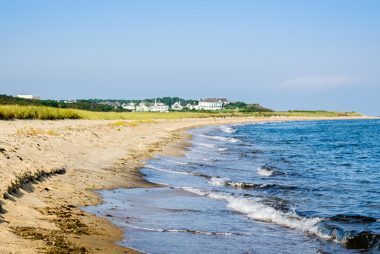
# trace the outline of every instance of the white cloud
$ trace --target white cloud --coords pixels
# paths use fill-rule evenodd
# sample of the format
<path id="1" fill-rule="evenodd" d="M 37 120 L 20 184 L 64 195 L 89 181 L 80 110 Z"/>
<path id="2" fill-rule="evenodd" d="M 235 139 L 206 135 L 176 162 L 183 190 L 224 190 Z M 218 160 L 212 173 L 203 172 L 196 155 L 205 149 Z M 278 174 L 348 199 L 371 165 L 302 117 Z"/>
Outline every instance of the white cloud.
<path id="1" fill-rule="evenodd" d="M 298 77 L 287 80 L 281 83 L 280 86 L 282 88 L 300 88 L 321 89 L 326 89 L 339 87 L 343 87 L 351 85 L 356 81 L 352 78 L 344 75 L 333 75 L 331 76 L 310 76 Z"/>

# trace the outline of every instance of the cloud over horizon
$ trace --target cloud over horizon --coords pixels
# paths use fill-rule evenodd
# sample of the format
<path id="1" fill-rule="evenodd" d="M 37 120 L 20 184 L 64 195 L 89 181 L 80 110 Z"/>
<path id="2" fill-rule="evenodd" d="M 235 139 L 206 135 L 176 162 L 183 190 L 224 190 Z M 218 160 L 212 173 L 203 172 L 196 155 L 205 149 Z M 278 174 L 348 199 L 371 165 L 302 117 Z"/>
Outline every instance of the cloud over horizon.
<path id="1" fill-rule="evenodd" d="M 321 76 L 308 76 L 298 77 L 286 80 L 282 82 L 279 86 L 284 89 L 302 88 L 319 89 L 326 89 L 349 86 L 355 83 L 355 79 L 345 75 L 328 75 L 324 76 L 320 75 Z"/>

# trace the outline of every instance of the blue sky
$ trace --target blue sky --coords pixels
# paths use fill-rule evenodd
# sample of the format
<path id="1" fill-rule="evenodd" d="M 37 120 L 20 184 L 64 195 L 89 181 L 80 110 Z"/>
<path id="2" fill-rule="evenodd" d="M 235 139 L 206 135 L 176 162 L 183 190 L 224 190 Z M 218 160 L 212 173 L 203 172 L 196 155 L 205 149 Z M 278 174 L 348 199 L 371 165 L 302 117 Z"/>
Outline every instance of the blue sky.
<path id="1" fill-rule="evenodd" d="M 27 93 L 55 99 L 76 98 L 141 98 L 161 96 L 178 96 L 187 98 L 220 97 L 249 102 L 257 102 L 277 110 L 294 109 L 326 109 L 352 111 L 380 115 L 380 1 L 320 0 L 301 1 L 207 0 L 171 1 L 149 0 L 67 0 L 63 1 L 39 0 L 0 0 L 0 93 L 11 94 Z"/>

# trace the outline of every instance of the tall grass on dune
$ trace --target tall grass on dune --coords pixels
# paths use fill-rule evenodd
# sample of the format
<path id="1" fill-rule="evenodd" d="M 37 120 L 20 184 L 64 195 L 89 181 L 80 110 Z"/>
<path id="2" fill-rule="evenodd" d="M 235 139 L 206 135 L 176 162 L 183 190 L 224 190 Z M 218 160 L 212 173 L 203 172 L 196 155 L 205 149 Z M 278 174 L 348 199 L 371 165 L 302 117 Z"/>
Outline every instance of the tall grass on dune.
<path id="1" fill-rule="evenodd" d="M 25 119 L 56 120 L 54 119 L 77 119 L 100 120 L 138 120 L 161 119 L 203 118 L 218 117 L 247 117 L 251 116 L 258 117 L 294 116 L 317 117 L 335 117 L 356 116 L 360 116 L 360 114 L 353 112 L 316 111 L 298 111 L 276 112 L 243 112 L 228 110 L 209 112 L 169 112 L 165 113 L 153 112 L 98 112 L 75 109 L 69 109 L 40 106 L 3 105 L 0 105 L 0 120 Z"/>
<path id="2" fill-rule="evenodd" d="M 81 117 L 76 110 L 56 108 L 51 107 L 37 106 L 31 106 L 9 105 L 0 105 L 0 119 L 4 120 L 21 119 L 38 119 L 42 120 L 65 119 L 80 119 Z"/>

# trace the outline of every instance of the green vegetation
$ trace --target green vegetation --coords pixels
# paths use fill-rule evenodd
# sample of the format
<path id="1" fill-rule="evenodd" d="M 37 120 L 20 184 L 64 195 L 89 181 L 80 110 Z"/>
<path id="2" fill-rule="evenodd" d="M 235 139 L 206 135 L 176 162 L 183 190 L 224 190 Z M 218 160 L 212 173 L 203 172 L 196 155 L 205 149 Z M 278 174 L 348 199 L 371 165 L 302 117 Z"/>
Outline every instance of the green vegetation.
<path id="1" fill-rule="evenodd" d="M 242 102 L 239 101 L 237 102 L 230 103 L 225 106 L 225 109 L 233 109 L 237 110 L 241 112 L 273 112 L 273 110 L 264 107 L 258 104 L 249 104 Z"/>
<path id="2" fill-rule="evenodd" d="M 15 97 L 7 95 L 0 95 L 0 105 L 17 105 L 40 106 L 45 106 L 59 108 L 63 108 L 80 109 L 89 111 L 106 112 L 128 112 L 120 106 L 125 103 L 133 102 L 137 104 L 143 101 L 149 104 L 153 104 L 155 101 L 164 103 L 170 107 L 176 102 L 181 102 L 182 106 L 189 104 L 198 104 L 197 100 L 178 98 L 180 97 L 169 97 L 153 98 L 141 100 L 111 100 L 93 99 L 69 101 L 41 100 L 34 100 Z M 268 112 L 273 110 L 261 106 L 258 104 L 249 104 L 242 102 L 234 102 L 226 105 L 225 108 L 227 110 L 242 111 L 247 112 Z M 184 109 L 185 112 L 190 110 Z"/>
<path id="3" fill-rule="evenodd" d="M 43 120 L 64 119 L 79 119 L 82 117 L 77 110 L 69 109 L 63 109 L 50 107 L 40 106 L 33 106 L 11 105 L 0 105 L 0 119 L 4 120 L 21 119 L 39 119 Z"/>
<path id="4" fill-rule="evenodd" d="M 101 101 L 93 100 L 78 100 L 74 102 L 67 103 L 63 101 L 47 100 L 34 100 L 21 98 L 5 95 L 0 95 L 0 105 L 17 105 L 40 106 L 45 106 L 59 108 L 65 108 L 80 109 L 92 111 L 101 111 L 105 112 L 116 111 L 122 111 L 122 108 L 116 108 L 112 106 L 106 104 L 102 104 Z"/>
<path id="5" fill-rule="evenodd" d="M 77 109 L 66 109 L 41 106 L 4 105 L 0 105 L 0 120 L 25 119 L 39 119 L 43 120 L 64 119 L 78 119 L 101 120 L 139 120 L 162 119 L 200 118 L 219 117 L 246 117 L 250 116 L 261 117 L 284 116 L 298 116 L 321 117 L 354 116 L 359 116 L 360 114 L 353 112 L 312 111 L 295 111 L 279 112 L 242 112 L 234 110 L 228 110 L 209 112 L 171 112 L 167 113 L 145 112 L 96 112 Z"/>
<path id="6" fill-rule="evenodd" d="M 163 103 L 169 106 L 170 108 L 175 102 L 179 102 L 183 105 L 187 105 L 188 103 L 193 104 L 197 104 L 199 100 L 185 99 L 177 97 L 160 97 L 158 98 L 154 98 L 139 100 L 126 100 L 122 102 L 128 103 L 130 102 L 139 103 L 143 101 L 149 103 L 154 103 L 155 101 Z"/>

